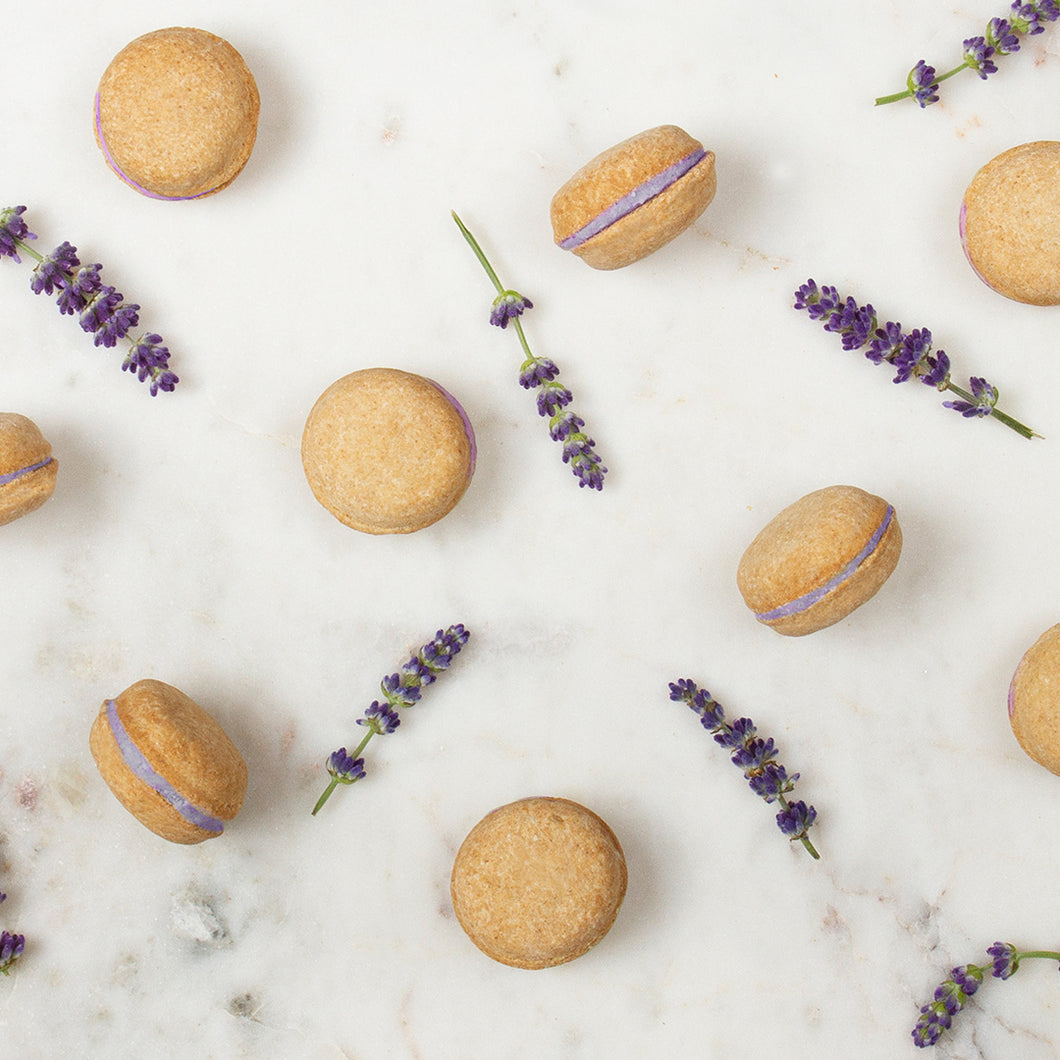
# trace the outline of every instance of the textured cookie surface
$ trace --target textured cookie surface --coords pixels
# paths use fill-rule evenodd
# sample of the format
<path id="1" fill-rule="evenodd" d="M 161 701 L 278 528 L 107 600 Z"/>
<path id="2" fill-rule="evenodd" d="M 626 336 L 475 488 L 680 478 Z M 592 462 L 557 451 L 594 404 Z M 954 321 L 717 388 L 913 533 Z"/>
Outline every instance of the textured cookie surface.
<path id="1" fill-rule="evenodd" d="M 1025 654 L 1018 665 L 1010 686 L 1008 701 L 1010 723 L 1017 741 L 1028 756 L 1053 773 L 1060 775 L 1060 625 L 1056 625 L 1045 632 Z"/>
<path id="2" fill-rule="evenodd" d="M 53 458 L 51 447 L 33 421 L 17 413 L 0 413 L 0 526 L 8 523 L 38 508 L 48 500 L 54 491 L 57 477 L 58 461 Z"/>
<path id="3" fill-rule="evenodd" d="M 139 680 L 113 700 L 104 701 L 90 731 L 90 748 L 101 775 L 121 803 L 147 827 L 169 841 L 186 844 L 197 843 L 221 833 L 223 822 L 233 819 L 240 810 L 247 787 L 247 769 L 244 760 L 218 722 L 185 693 L 159 680 Z"/>
<path id="4" fill-rule="evenodd" d="M 872 597 L 893 571 L 901 554 L 902 536 L 893 508 L 884 500 L 854 486 L 832 486 L 809 494 L 782 511 L 758 534 L 741 558 L 737 572 L 737 583 L 743 598 L 758 620 L 784 634 L 798 637 L 832 625 Z"/>
<path id="5" fill-rule="evenodd" d="M 151 32 L 131 42 L 116 55 L 101 78 L 96 101 L 96 138 L 111 168 L 134 188 L 151 196 L 170 199 L 192 198 L 214 193 L 229 184 L 247 163 L 256 137 L 260 100 L 255 80 L 239 53 L 226 41 L 201 29 L 170 28 Z"/>
<path id="6" fill-rule="evenodd" d="M 554 195 L 550 211 L 555 243 L 562 245 L 592 221 L 685 159 L 695 159 L 695 164 L 660 192 L 633 196 L 641 202 L 586 241 L 570 249 L 594 268 L 607 270 L 623 267 L 657 250 L 690 226 L 708 206 L 716 191 L 715 155 L 677 126 L 667 125 L 644 131 L 601 153 L 576 172 Z"/>
<path id="7" fill-rule="evenodd" d="M 1060 141 L 1038 141 L 1017 146 L 997 156 L 977 173 L 965 193 L 961 211 L 961 238 L 968 259 L 980 277 L 1000 294 L 1020 302 L 1038 305 L 1060 305 Z"/>
<path id="8" fill-rule="evenodd" d="M 435 383 L 420 376 L 394 369 L 375 368 L 358 371 L 336 381 L 317 400 L 307 419 L 302 439 L 302 459 L 307 480 L 318 501 L 342 522 L 356 530 L 376 534 L 412 532 L 432 524 L 452 510 L 468 486 L 474 467 L 474 434 L 456 400 Z"/>
<path id="9" fill-rule="evenodd" d="M 458 852 L 451 876 L 451 895 L 457 919 L 476 946 L 493 959 L 518 968 L 539 969 L 565 963 L 585 953 L 606 934 L 615 920 L 626 890 L 627 872 L 621 845 L 607 824 L 593 812 L 570 800 L 535 796 L 493 810 L 471 830 Z"/>

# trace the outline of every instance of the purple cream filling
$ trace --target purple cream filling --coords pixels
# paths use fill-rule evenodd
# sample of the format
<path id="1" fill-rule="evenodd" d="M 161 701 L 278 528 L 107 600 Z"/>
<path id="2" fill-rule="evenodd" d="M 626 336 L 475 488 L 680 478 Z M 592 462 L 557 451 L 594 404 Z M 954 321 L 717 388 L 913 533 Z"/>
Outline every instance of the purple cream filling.
<path id="1" fill-rule="evenodd" d="M 127 733 L 118 716 L 116 702 L 110 699 L 106 702 L 108 720 L 112 734 L 123 760 L 133 773 L 159 794 L 188 822 L 207 831 L 218 833 L 223 832 L 223 822 L 205 813 L 179 794 L 172 785 L 155 771 Z"/>
<path id="2" fill-rule="evenodd" d="M 470 481 L 475 469 L 477 458 L 477 445 L 473 428 L 465 410 L 459 401 L 441 385 L 434 380 L 428 379 L 427 381 L 442 393 L 442 394 L 458 413 L 462 421 L 465 433 L 469 443 L 470 451 L 467 479 Z"/>
<path id="3" fill-rule="evenodd" d="M 770 611 L 756 614 L 756 618 L 762 621 L 769 621 L 797 614 L 807 610 L 845 582 L 875 550 L 890 524 L 894 513 L 893 507 L 888 505 L 883 520 L 860 552 L 834 576 L 828 582 L 791 602 Z"/>
<path id="4" fill-rule="evenodd" d="M 664 191 L 686 174 L 696 165 L 705 158 L 708 152 L 700 148 L 641 184 L 612 204 L 583 226 L 558 244 L 562 249 L 572 250 L 581 245 Z"/>
<path id="5" fill-rule="evenodd" d="M 188 201 L 210 194 L 214 189 L 212 188 L 192 196 L 168 196 L 153 192 L 143 187 L 127 175 L 118 164 L 110 151 L 102 132 L 100 102 L 100 97 L 98 91 L 95 96 L 95 124 L 99 142 L 109 165 L 120 178 L 136 191 L 150 198 L 163 201 Z"/>
<path id="6" fill-rule="evenodd" d="M 962 248 L 965 258 L 975 274 L 981 281 L 993 290 L 993 286 L 982 273 L 976 265 L 972 258 L 968 244 L 967 229 L 967 206 L 966 202 L 962 201 L 959 217 L 959 235 Z"/>
<path id="7" fill-rule="evenodd" d="M 29 474 L 46 466 L 52 462 L 53 457 L 49 457 L 40 462 L 12 472 L 0 475 L 0 486 L 7 484 L 25 475 Z"/>

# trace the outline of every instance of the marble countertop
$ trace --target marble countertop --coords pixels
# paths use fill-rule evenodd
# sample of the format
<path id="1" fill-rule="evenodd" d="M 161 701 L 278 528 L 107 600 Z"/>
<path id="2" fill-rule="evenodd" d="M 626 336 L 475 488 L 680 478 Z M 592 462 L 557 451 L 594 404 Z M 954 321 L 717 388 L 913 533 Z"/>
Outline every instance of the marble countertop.
<path id="1" fill-rule="evenodd" d="M 26 953 L 0 988 L 0 1036 L 7 1056 L 474 1060 L 620 1057 L 909 1056 L 918 1009 L 953 965 L 985 960 L 991 942 L 1057 948 L 1060 781 L 1021 753 L 1006 720 L 1006 688 L 1022 651 L 1060 618 L 1057 310 L 1018 305 L 988 291 L 965 263 L 956 231 L 961 194 L 979 166 L 1018 142 L 1057 138 L 1058 27 L 1029 40 L 987 84 L 968 72 L 945 83 L 939 105 L 874 107 L 922 56 L 943 70 L 1000 9 L 894 0 L 856 11 L 819 0 L 768 10 L 672 0 L 355 5 L 319 0 L 296 15 L 288 5 L 107 1 L 70 17 L 45 5 L 22 5 L 7 21 L 0 205 L 24 204 L 41 247 L 72 241 L 167 340 L 181 385 L 156 399 L 28 285 L 29 265 L 0 261 L 0 408 L 33 418 L 61 461 L 56 495 L 40 510 L 1 529 L 0 927 L 26 934 Z M 630 887 L 612 932 L 584 958 L 544 972 L 515 971 L 483 957 L 454 921 L 447 885 L 456 847 L 488 809 L 527 795 L 566 795 L 604 816 L 625 847 Z M 202 26 L 233 42 L 253 70 L 263 99 L 258 141 L 246 170 L 224 193 L 193 203 L 156 203 L 134 193 L 109 172 L 92 138 L 92 92 L 110 57 L 139 33 L 174 24 Z M 343 527 L 312 499 L 298 457 L 302 424 L 317 395 L 339 375 L 380 364 L 434 377 L 463 402 L 479 437 L 478 472 L 458 508 L 412 536 L 372 538 Z M 121 808 L 94 769 L 87 733 L 100 703 L 144 676 L 176 684 L 220 719 L 250 766 L 247 802 L 222 838 L 192 848 L 166 844 Z M 739 555 L 772 514 L 807 492 L 836 482 L 858 485 L 894 503 L 906 541 L 899 567 L 877 597 L 836 627 L 789 640 L 756 623 L 734 585 Z M 597 272 L 553 246 L 547 204 L 567 176 L 604 147 L 663 122 L 681 125 L 717 153 L 718 196 L 693 228 L 648 259 L 616 273 Z M 1046 437 L 1027 442 L 994 421 L 964 421 L 925 387 L 902 387 L 791 308 L 792 292 L 810 276 L 934 334 L 960 375 L 983 374 L 1002 390 L 1001 405 Z M 534 351 L 556 359 L 610 470 L 602 493 L 579 489 L 517 379 L 516 337 L 487 325 L 492 289 L 449 217 L 455 208 L 480 239 L 502 278 L 536 303 L 525 324 Z M 692 677 L 774 739 L 817 812 L 818 863 L 790 843 L 667 683 Z M 1012 982 L 987 981 L 935 1052 L 942 1058 L 1049 1060 L 1060 1050 L 1060 982 L 1048 962 L 1028 962 Z M 470 644 L 392 737 L 368 748 L 369 776 L 311 818 L 329 752 L 351 741 L 380 680 L 440 626 L 468 625 Z"/>

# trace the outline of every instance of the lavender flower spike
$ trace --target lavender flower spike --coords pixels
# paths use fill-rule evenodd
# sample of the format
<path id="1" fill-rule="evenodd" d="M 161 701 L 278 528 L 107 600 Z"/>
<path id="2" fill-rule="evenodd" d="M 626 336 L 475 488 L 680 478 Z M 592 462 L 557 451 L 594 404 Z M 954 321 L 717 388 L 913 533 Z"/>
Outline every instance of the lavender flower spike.
<path id="1" fill-rule="evenodd" d="M 815 860 L 820 856 L 807 835 L 817 817 L 816 809 L 802 801 L 789 802 L 786 796 L 792 792 L 800 774 L 789 774 L 776 760 L 777 750 L 773 740 L 759 738 L 753 723 L 749 718 L 740 718 L 730 724 L 725 721 L 723 708 L 706 691 L 701 689 L 691 679 L 682 679 L 669 685 L 671 701 L 686 703 L 699 716 L 703 727 L 713 734 L 716 742 L 730 750 L 730 760 L 741 770 L 753 791 L 768 803 L 776 802 L 781 808 L 776 815 L 777 827 L 792 841 L 798 840 Z"/>
<path id="2" fill-rule="evenodd" d="M 11 968 L 23 952 L 25 943 L 24 935 L 10 933 L 5 930 L 0 933 L 0 974 L 8 975 Z M 7 895 L 0 891 L 0 904 L 6 899 Z"/>
<path id="3" fill-rule="evenodd" d="M 76 247 L 65 241 L 45 257 L 27 244 L 37 237 L 29 231 L 22 216 L 25 206 L 0 209 L 0 257 L 8 256 L 19 262 L 18 249 L 28 253 L 37 263 L 30 278 L 30 288 L 36 294 L 54 295 L 61 314 L 76 316 L 83 331 L 93 334 L 94 345 L 113 349 L 121 338 L 129 341 L 130 349 L 121 368 L 131 371 L 142 381 L 149 381 L 150 393 L 154 397 L 160 391 L 172 391 L 179 379 L 168 367 L 169 352 L 158 335 L 148 334 L 135 338 L 129 337 L 139 321 L 140 305 L 125 303 L 123 295 L 101 281 L 99 264 L 82 265 L 77 256 Z"/>
<path id="4" fill-rule="evenodd" d="M 834 287 L 817 285 L 812 278 L 794 292 L 794 309 L 806 311 L 811 319 L 822 323 L 825 330 L 840 335 L 844 350 L 864 349 L 866 358 L 876 364 L 887 362 L 896 369 L 895 384 L 915 379 L 940 391 L 948 391 L 957 395 L 958 400 L 942 402 L 944 406 L 958 411 L 967 418 L 992 416 L 1027 439 L 1041 436 L 996 407 L 999 392 L 981 377 L 972 377 L 969 382 L 970 392 L 952 382 L 949 356 L 942 350 L 933 348 L 931 332 L 927 328 L 905 331 L 899 323 L 889 322 L 881 324 L 872 305 L 859 306 L 852 296 L 842 300 Z"/>
<path id="5" fill-rule="evenodd" d="M 974 71 L 983 80 L 998 70 L 993 59 L 1019 51 L 1019 35 L 1033 36 L 1044 31 L 1043 23 L 1055 21 L 1060 15 L 1060 3 L 1056 0 L 1012 0 L 1009 18 L 992 18 L 988 24 L 985 35 L 966 39 L 963 43 L 963 61 L 952 69 L 940 75 L 922 59 L 913 67 L 907 78 L 907 87 L 904 91 L 876 98 L 875 105 L 882 105 L 909 98 L 913 99 L 923 108 L 939 100 L 937 89 L 940 83 L 966 69 Z"/>
<path id="6" fill-rule="evenodd" d="M 381 680 L 382 701 L 374 700 L 357 723 L 369 729 L 354 750 L 348 753 L 344 746 L 327 757 L 326 768 L 332 779 L 312 810 L 314 816 L 323 806 L 339 784 L 351 785 L 365 776 L 364 760 L 361 754 L 373 736 L 391 734 L 400 724 L 397 708 L 407 708 L 420 700 L 423 688 L 434 682 L 438 676 L 449 668 L 453 659 L 467 642 L 471 633 L 460 623 L 441 630 L 403 665 L 400 672 L 388 675 Z"/>
<path id="7" fill-rule="evenodd" d="M 538 389 L 537 406 L 539 415 L 548 418 L 550 437 L 563 443 L 562 461 L 570 465 L 580 487 L 601 490 L 607 469 L 595 449 L 596 442 L 582 430 L 585 421 L 566 409 L 573 399 L 571 392 L 562 384 L 554 382 L 560 371 L 553 361 L 532 354 L 519 317 L 534 304 L 516 291 L 504 287 L 477 241 L 454 211 L 452 217 L 498 292 L 491 310 L 490 323 L 505 328 L 511 322 L 525 354 L 525 359 L 520 367 L 519 384 L 526 389 Z"/>
<path id="8" fill-rule="evenodd" d="M 1060 962 L 1060 951 L 1019 951 L 1013 944 L 996 942 L 987 951 L 993 960 L 993 964 L 984 966 L 969 964 L 953 968 L 949 977 L 936 988 L 932 1001 L 922 1006 L 919 1017 L 911 1033 L 915 1046 L 922 1048 L 936 1045 L 944 1033 L 952 1024 L 952 1020 L 963 1008 L 982 983 L 987 972 L 997 979 L 1007 979 L 1017 971 L 1021 960 L 1028 958 L 1042 958 Z"/>

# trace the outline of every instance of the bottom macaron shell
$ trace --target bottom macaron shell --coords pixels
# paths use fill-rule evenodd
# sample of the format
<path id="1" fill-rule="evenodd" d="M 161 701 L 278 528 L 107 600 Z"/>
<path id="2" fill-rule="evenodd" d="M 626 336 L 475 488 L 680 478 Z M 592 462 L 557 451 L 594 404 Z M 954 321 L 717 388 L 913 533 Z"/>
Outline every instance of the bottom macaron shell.
<path id="1" fill-rule="evenodd" d="M 1030 758 L 1054 774 L 1060 775 L 1060 625 L 1056 625 L 1045 632 L 1025 654 L 1018 665 L 1010 685 L 1008 705 L 1011 728 L 1019 745 Z"/>
<path id="2" fill-rule="evenodd" d="M 0 526 L 9 523 L 41 507 L 53 494 L 57 479 L 58 461 L 52 458 L 45 464 L 0 486 Z"/>

